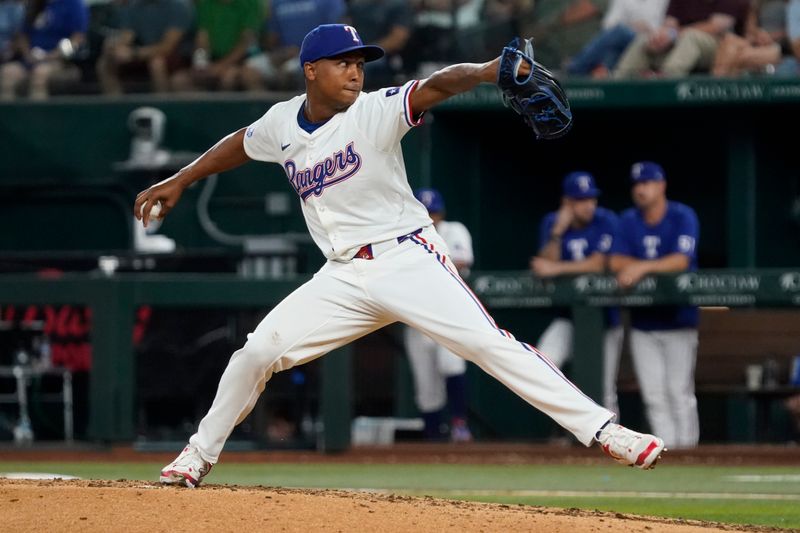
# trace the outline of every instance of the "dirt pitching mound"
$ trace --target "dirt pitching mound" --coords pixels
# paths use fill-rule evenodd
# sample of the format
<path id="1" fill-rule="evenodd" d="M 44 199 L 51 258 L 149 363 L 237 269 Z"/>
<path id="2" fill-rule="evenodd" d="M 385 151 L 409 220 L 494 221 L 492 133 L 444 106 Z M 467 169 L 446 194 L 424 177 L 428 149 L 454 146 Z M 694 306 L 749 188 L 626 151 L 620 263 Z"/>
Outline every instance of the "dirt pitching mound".
<path id="1" fill-rule="evenodd" d="M 3 530 L 17 532 L 122 531 L 126 533 L 189 530 L 195 532 L 250 531 L 299 532 L 471 532 L 546 531 L 550 533 L 600 532 L 605 531 L 688 533 L 707 533 L 715 531 L 781 531 L 773 528 L 741 527 L 695 521 L 673 520 L 580 510 L 454 501 L 427 497 L 411 497 L 369 492 L 207 485 L 193 490 L 140 481 L 58 480 L 28 480 L 0 479 L 0 518 Z"/>

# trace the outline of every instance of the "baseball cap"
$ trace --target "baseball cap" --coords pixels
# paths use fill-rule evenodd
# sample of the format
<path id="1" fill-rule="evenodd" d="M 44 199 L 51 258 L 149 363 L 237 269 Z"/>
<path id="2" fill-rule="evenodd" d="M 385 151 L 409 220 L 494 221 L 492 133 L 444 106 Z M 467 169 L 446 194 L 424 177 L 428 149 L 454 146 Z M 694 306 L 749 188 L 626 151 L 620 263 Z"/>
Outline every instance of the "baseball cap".
<path id="1" fill-rule="evenodd" d="M 570 198 L 577 199 L 595 198 L 600 195 L 600 191 L 596 186 L 594 178 L 590 173 L 583 171 L 574 171 L 566 175 L 563 181 L 563 195 Z"/>
<path id="2" fill-rule="evenodd" d="M 414 194 L 417 199 L 425 206 L 429 213 L 436 213 L 444 211 L 445 207 L 443 197 L 437 190 L 430 188 L 423 188 L 417 190 Z"/>
<path id="3" fill-rule="evenodd" d="M 363 51 L 367 62 L 379 59 L 384 56 L 385 52 L 381 47 L 374 45 L 364 45 L 360 37 L 354 27 L 343 24 L 322 24 L 311 30 L 304 38 L 301 46 L 300 57 L 301 68 L 307 62 L 313 62 L 323 58 L 333 57 L 345 53 L 358 50 Z"/>
<path id="4" fill-rule="evenodd" d="M 631 168 L 631 178 L 632 182 L 636 183 L 648 181 L 661 181 L 665 180 L 665 174 L 662 167 L 657 163 L 649 161 L 640 161 L 633 164 Z"/>

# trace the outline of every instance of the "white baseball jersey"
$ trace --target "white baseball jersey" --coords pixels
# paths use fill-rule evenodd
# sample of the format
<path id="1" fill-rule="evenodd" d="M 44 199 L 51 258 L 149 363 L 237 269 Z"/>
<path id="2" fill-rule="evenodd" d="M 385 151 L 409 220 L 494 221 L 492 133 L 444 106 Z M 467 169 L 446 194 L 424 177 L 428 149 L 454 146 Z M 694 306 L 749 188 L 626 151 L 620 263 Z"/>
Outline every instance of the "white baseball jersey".
<path id="1" fill-rule="evenodd" d="M 425 208 L 414 196 L 407 179 L 400 140 L 417 122 L 411 115 L 409 98 L 418 81 L 410 81 L 403 86 L 361 94 L 354 104 L 344 112 L 338 113 L 311 134 L 297 126 L 297 117 L 306 99 L 305 94 L 275 105 L 262 117 L 248 128 L 244 140 L 244 149 L 249 157 L 256 160 L 282 164 L 291 185 L 300 197 L 303 214 L 313 239 L 328 260 L 350 260 L 363 245 L 392 239 L 433 223 Z"/>
<path id="2" fill-rule="evenodd" d="M 214 464 L 233 428 L 249 414 L 272 374 L 312 360 L 384 326 L 398 321 L 421 331 L 442 346 L 477 365 L 574 434 L 579 441 L 588 446 L 601 426 L 614 415 L 575 388 L 547 357 L 498 326 L 455 269 L 445 242 L 433 226 L 425 208 L 413 195 L 406 178 L 400 140 L 414 124 L 408 98 L 418 82 L 411 81 L 403 86 L 360 95 L 354 104 L 309 134 L 297 122 L 304 96 L 274 106 L 247 130 L 243 146 L 250 158 L 282 164 L 302 203 L 303 212 L 314 240 L 329 260 L 313 277 L 276 305 L 248 336 L 246 344 L 233 354 L 222 376 L 212 406 L 190 440 L 205 460 Z M 371 244 L 371 258 L 356 254 L 360 247 Z"/>
<path id="3" fill-rule="evenodd" d="M 461 222 L 442 220 L 436 224 L 436 229 L 447 245 L 451 259 L 457 264 L 464 264 L 470 267 L 474 261 L 471 236 L 467 228 Z"/>
<path id="4" fill-rule="evenodd" d="M 608 9 L 602 23 L 603 28 L 608 29 L 620 24 L 631 26 L 635 23 L 645 23 L 652 29 L 656 29 L 662 25 L 664 21 L 667 8 L 668 0 L 613 0 Z"/>

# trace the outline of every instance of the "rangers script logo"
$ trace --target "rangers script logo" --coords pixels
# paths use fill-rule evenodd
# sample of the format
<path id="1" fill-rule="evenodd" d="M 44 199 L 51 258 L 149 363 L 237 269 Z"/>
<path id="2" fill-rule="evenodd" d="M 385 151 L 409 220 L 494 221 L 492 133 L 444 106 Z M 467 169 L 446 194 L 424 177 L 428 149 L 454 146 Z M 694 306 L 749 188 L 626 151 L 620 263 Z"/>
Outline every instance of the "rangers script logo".
<path id="1" fill-rule="evenodd" d="M 304 201 L 311 195 L 320 196 L 325 188 L 341 182 L 349 178 L 358 172 L 362 163 L 362 157 L 355 150 L 353 141 L 342 151 L 338 151 L 311 167 L 298 170 L 296 163 L 292 160 L 287 160 L 284 165 L 287 176 L 292 186 Z"/>

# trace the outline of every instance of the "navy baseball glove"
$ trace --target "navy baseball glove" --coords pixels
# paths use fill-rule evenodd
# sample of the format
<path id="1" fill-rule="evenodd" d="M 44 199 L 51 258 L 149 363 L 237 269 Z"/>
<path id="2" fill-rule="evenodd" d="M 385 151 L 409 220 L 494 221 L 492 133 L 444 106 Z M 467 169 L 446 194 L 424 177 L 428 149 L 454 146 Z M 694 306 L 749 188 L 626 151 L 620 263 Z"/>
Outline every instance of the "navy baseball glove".
<path id="1" fill-rule="evenodd" d="M 537 139 L 554 139 L 566 134 L 572 125 L 572 115 L 566 94 L 559 82 L 548 69 L 534 60 L 533 46 L 531 40 L 517 37 L 503 49 L 498 70 L 498 78 L 497 83 L 502 92 L 504 103 L 522 116 L 525 123 L 533 129 Z M 530 74 L 520 77 L 519 70 L 524 61 L 530 66 Z"/>

